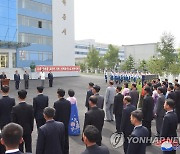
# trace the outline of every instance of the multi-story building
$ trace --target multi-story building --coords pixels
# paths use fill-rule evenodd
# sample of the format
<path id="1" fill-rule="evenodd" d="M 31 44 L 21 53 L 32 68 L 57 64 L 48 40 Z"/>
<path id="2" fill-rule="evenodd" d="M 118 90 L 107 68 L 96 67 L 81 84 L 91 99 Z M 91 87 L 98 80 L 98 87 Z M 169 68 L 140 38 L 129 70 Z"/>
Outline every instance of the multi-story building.
<path id="1" fill-rule="evenodd" d="M 146 43 L 148 44 L 143 44 L 127 45 L 117 46 L 119 49 L 119 58 L 122 62 L 126 60 L 129 56 L 130 55 L 134 57 L 135 63 L 137 63 L 141 60 L 147 60 L 154 56 L 158 55 L 157 48 L 157 43 Z M 89 39 L 91 40 L 86 40 L 76 41 L 75 44 L 75 54 L 76 62 L 81 61 L 86 58 L 90 47 L 93 46 L 99 51 L 100 55 L 101 56 L 105 55 L 105 54 L 108 50 L 108 44 L 98 43 L 94 42 L 96 41 L 94 40 Z"/>
<path id="2" fill-rule="evenodd" d="M 108 50 L 108 45 L 110 44 L 98 43 L 94 41 L 96 40 L 90 39 L 86 40 L 75 41 L 75 56 L 76 62 L 78 62 L 82 61 L 86 58 L 90 48 L 93 46 L 95 48 L 96 48 L 97 51 L 99 51 L 100 56 L 104 56 Z M 119 59 L 122 61 L 124 61 L 124 51 L 121 50 L 120 46 L 115 46 L 119 48 Z"/>
<path id="3" fill-rule="evenodd" d="M 15 59 L 14 67 L 29 67 L 32 62 L 35 62 L 36 65 L 43 65 L 66 66 L 75 66 L 74 49 L 74 1 L 60 0 L 0 0 L 0 41 L 3 42 L 25 43 L 29 43 L 29 46 L 18 48 L 11 53 L 10 50 L 6 50 L 1 45 L 0 53 L 0 57 L 5 56 L 2 60 L 7 64 L 10 58 Z"/>

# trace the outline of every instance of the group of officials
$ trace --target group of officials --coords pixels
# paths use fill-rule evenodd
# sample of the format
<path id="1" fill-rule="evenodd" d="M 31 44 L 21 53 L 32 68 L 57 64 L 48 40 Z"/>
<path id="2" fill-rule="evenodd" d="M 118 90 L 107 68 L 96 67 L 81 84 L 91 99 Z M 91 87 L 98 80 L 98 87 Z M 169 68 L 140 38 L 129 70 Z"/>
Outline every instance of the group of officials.
<path id="1" fill-rule="evenodd" d="M 15 85 L 15 89 L 18 90 L 20 86 L 19 86 L 21 81 L 21 77 L 17 70 L 16 69 L 14 76 Z M 24 87 L 25 89 L 29 89 L 29 81 L 30 77 L 28 72 L 26 70 L 23 75 L 24 83 Z M 43 69 L 42 69 L 39 75 L 39 79 L 41 80 L 41 86 L 44 87 L 46 76 L 46 75 Z M 49 87 L 52 87 L 53 85 L 53 78 L 54 80 L 53 73 L 50 71 L 52 70 L 49 70 L 48 77 L 49 83 Z M 7 79 L 7 77 L 5 73 L 3 71 L 1 75 L 0 76 L 1 81 L 3 79 Z M 1 83 L 1 88 L 2 86 L 2 81 Z"/>
<path id="2" fill-rule="evenodd" d="M 49 107 L 49 100 L 48 96 L 44 95 L 43 92 L 44 87 L 41 86 L 37 87 L 37 96 L 33 98 L 33 105 L 28 104 L 26 101 L 27 91 L 25 90 L 18 90 L 18 98 L 19 104 L 15 103 L 15 99 L 10 97 L 9 96 L 9 86 L 3 86 L 1 91 L 2 97 L 0 100 L 0 128 L 2 131 L 2 137 L 0 147 L 0 153 L 3 154 L 5 153 L 20 154 L 24 152 L 28 153 L 32 153 L 32 135 L 34 123 L 34 118 L 37 126 L 38 134 L 36 149 L 36 154 L 69 154 L 69 141 L 68 128 L 70 119 L 71 109 L 71 102 L 64 98 L 65 94 L 65 90 L 61 89 L 57 89 L 58 99 L 54 104 L 53 108 Z M 96 105 L 97 104 L 97 100 L 96 96 L 91 96 L 89 99 L 89 105 L 91 113 L 86 113 L 85 118 L 82 139 L 86 146 L 86 150 L 81 154 L 99 154 L 99 152 L 103 152 L 103 154 L 109 154 L 109 150 L 105 147 L 101 147 L 101 132 L 104 122 L 104 111 L 99 109 Z M 97 121 L 96 120 L 103 122 L 96 125 Z"/>
<path id="3" fill-rule="evenodd" d="M 100 134 L 97 143 L 99 145 L 102 138 L 101 134 L 103 127 L 105 114 L 106 111 L 106 117 L 105 121 L 109 122 L 114 121 L 114 117 L 115 115 L 116 127 L 116 133 L 123 133 L 124 137 L 124 143 L 123 145 L 125 154 L 132 154 L 136 153 L 141 154 L 146 154 L 146 146 L 151 146 L 151 123 L 154 118 L 156 122 L 156 130 L 157 132 L 156 137 L 166 139 L 164 140 L 172 139 L 176 139 L 177 135 L 177 126 L 180 121 L 180 101 L 180 85 L 176 82 L 179 82 L 176 79 L 174 85 L 166 80 L 161 83 L 159 79 L 149 82 L 145 82 L 141 95 L 138 91 L 135 83 L 132 83 L 130 89 L 128 83 L 124 83 L 124 89 L 120 86 L 114 87 L 113 85 L 114 81 L 110 80 L 109 85 L 106 90 L 105 97 L 99 95 L 100 86 L 89 83 L 89 89 L 87 92 L 87 94 L 85 106 L 87 107 L 88 111 L 85 116 L 85 122 L 87 121 L 99 129 Z M 147 137 L 146 143 L 132 143 L 130 139 L 128 139 L 132 137 L 139 138 Z M 164 154 L 172 154 L 176 153 L 176 149 L 172 149 L 172 151 L 163 151 Z M 92 105 L 88 104 L 88 100 L 92 101 L 97 105 Z M 105 112 L 104 112 L 103 108 L 105 102 Z M 140 107 L 138 106 L 142 107 L 138 110 L 135 110 Z M 95 102 L 95 97 L 97 99 Z"/>

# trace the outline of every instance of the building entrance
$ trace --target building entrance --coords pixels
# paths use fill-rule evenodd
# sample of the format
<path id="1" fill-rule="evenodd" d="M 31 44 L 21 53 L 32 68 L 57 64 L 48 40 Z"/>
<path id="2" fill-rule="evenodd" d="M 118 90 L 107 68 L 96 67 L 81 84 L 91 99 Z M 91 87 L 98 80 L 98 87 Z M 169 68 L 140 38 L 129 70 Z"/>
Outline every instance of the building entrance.
<path id="1" fill-rule="evenodd" d="M 8 66 L 8 54 L 0 54 L 0 68 L 7 68 Z"/>

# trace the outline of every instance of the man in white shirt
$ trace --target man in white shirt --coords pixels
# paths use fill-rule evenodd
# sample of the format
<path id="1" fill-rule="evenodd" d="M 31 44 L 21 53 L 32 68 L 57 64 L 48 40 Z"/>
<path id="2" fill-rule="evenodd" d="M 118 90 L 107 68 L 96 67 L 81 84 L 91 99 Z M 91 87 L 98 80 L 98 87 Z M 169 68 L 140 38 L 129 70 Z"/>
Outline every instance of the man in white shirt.
<path id="1" fill-rule="evenodd" d="M 19 125 L 14 123 L 10 123 L 4 127 L 2 131 L 2 135 L 1 144 L 3 144 L 6 148 L 6 152 L 4 153 L 9 154 L 22 154 L 19 150 L 19 143 L 20 145 L 23 141 L 22 134 L 23 136 L 23 128 Z"/>
<path id="2" fill-rule="evenodd" d="M 43 68 L 40 73 L 41 85 L 43 87 L 44 87 L 45 77 L 45 71 L 44 73 Z"/>

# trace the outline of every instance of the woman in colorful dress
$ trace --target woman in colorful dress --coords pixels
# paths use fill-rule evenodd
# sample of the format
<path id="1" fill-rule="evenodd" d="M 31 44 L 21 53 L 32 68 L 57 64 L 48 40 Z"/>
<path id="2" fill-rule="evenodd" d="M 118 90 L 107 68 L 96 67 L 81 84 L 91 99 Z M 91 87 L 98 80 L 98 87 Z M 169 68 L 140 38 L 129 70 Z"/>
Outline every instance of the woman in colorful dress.
<path id="1" fill-rule="evenodd" d="M 66 99 L 69 100 L 71 103 L 71 114 L 70 118 L 68 131 L 70 136 L 75 136 L 80 135 L 80 128 L 79 119 L 77 105 L 77 101 L 75 97 L 74 98 L 75 93 L 74 90 L 70 89 L 69 91 L 68 89 L 68 93 L 69 97 Z"/>

